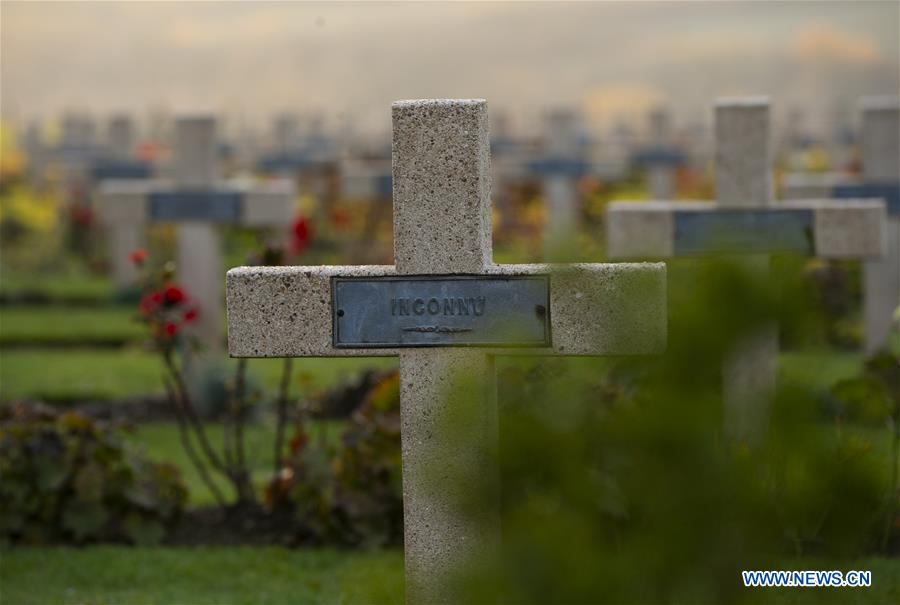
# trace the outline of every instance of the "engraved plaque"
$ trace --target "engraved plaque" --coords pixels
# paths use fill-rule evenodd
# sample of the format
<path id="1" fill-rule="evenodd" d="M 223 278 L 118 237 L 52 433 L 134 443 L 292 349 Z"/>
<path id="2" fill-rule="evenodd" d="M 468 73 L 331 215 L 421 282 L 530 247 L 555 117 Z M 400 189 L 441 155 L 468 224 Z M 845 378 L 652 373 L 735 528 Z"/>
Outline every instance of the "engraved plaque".
<path id="1" fill-rule="evenodd" d="M 900 183 L 868 183 L 866 184 L 840 184 L 835 186 L 833 192 L 833 197 L 840 199 L 852 199 L 856 198 L 861 199 L 882 199 L 886 202 L 887 213 L 892 216 L 900 216 Z"/>
<path id="2" fill-rule="evenodd" d="M 674 248 L 677 255 L 716 253 L 747 253 L 792 252 L 809 255 L 813 253 L 813 211 L 806 209 L 717 209 L 719 210 L 679 211 L 674 212 Z"/>
<path id="3" fill-rule="evenodd" d="M 457 346 L 539 347 L 550 345 L 549 277 L 545 275 L 529 276 L 479 276 L 351 278 L 332 278 L 333 343 L 336 348 L 379 348 Z"/>
<path id="4" fill-rule="evenodd" d="M 242 213 L 242 194 L 236 191 L 214 190 L 175 190 L 151 193 L 149 197 L 149 219 L 156 221 L 197 221 L 231 223 L 239 221 Z"/>

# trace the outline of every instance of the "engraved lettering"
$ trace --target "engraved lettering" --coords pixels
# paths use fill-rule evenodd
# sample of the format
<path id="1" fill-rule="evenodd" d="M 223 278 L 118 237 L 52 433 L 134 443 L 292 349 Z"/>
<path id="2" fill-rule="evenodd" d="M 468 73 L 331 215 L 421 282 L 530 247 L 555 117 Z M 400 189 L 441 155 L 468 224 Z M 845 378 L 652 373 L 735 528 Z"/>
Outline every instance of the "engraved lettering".
<path id="1" fill-rule="evenodd" d="M 392 317 L 397 315 L 397 299 L 392 297 L 391 302 L 391 313 Z"/>
<path id="2" fill-rule="evenodd" d="M 441 308 L 439 301 L 435 298 L 430 298 L 427 304 L 427 309 L 429 314 L 434 315 L 438 314 Z"/>
<path id="3" fill-rule="evenodd" d="M 399 300 L 399 315 L 410 315 L 409 299 L 404 298 Z"/>
<path id="4" fill-rule="evenodd" d="M 416 298 L 413 304 L 413 311 L 416 315 L 420 315 L 424 314 L 425 310 L 425 301 L 420 298 Z"/>
<path id="5" fill-rule="evenodd" d="M 479 316 L 484 315 L 485 306 L 485 302 L 486 302 L 484 297 L 480 297 L 473 299 L 473 311 L 474 315 Z"/>
<path id="6" fill-rule="evenodd" d="M 469 315 L 469 309 L 467 299 L 457 298 L 456 300 L 460 315 Z"/>
<path id="7" fill-rule="evenodd" d="M 443 301 L 443 310 L 444 308 L 443 315 L 455 315 L 454 302 L 455 304 L 454 298 L 445 298 Z"/>

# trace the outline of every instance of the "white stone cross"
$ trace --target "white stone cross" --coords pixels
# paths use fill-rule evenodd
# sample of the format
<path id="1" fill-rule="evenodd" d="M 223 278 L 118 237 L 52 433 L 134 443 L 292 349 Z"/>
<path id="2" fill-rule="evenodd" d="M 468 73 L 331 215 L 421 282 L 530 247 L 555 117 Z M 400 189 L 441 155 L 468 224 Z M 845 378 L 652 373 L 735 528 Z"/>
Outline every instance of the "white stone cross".
<path id="1" fill-rule="evenodd" d="M 716 203 L 700 202 L 614 202 L 609 205 L 607 217 L 607 243 L 610 258 L 662 258 L 709 253 L 741 253 L 758 256 L 747 262 L 768 264 L 767 253 L 792 252 L 833 259 L 878 258 L 883 252 L 884 203 L 872 200 L 813 200 L 771 203 L 772 180 L 770 155 L 769 102 L 767 98 L 721 99 L 715 107 L 716 153 Z M 763 419 L 766 410 L 760 404 L 774 388 L 778 350 L 777 328 L 751 339 L 726 365 L 723 372 L 723 391 L 729 428 L 740 436 L 751 436 Z"/>
<path id="2" fill-rule="evenodd" d="M 862 179 L 852 180 L 843 175 L 831 173 L 823 175 L 792 175 L 786 178 L 782 191 L 784 199 L 794 199 L 813 192 L 817 197 L 883 199 L 887 205 L 886 252 L 882 258 L 865 261 L 863 273 L 864 319 L 865 328 L 864 349 L 868 355 L 888 347 L 894 312 L 900 304 L 900 100 L 896 97 L 870 97 L 862 99 L 860 106 L 862 121 L 860 142 L 863 170 Z"/>
<path id="3" fill-rule="evenodd" d="M 140 246 L 142 228 L 150 222 L 177 222 L 177 262 L 178 280 L 201 309 L 193 330 L 209 357 L 222 353 L 221 248 L 216 226 L 220 224 L 238 224 L 251 227 L 287 227 L 292 219 L 295 198 L 293 186 L 289 181 L 273 181 L 260 184 L 219 181 L 216 157 L 216 131 L 214 117 L 188 117 L 177 120 L 172 181 L 107 181 L 101 184 L 98 199 L 98 208 L 102 222 L 109 227 L 115 281 L 119 284 L 133 284 L 136 276 L 128 260 L 129 252 Z"/>
<path id="4" fill-rule="evenodd" d="M 647 174 L 648 187 L 651 199 L 658 200 L 670 200 L 674 197 L 675 189 L 675 168 L 682 163 L 684 159 L 682 153 L 671 145 L 671 129 L 669 113 L 661 107 L 650 112 L 649 118 L 650 134 L 650 144 L 645 150 L 638 153 L 635 158 L 635 163 L 644 168 Z"/>
<path id="5" fill-rule="evenodd" d="M 446 572 L 468 555 L 475 555 L 496 545 L 497 503 L 485 496 L 484 516 L 474 519 L 461 514 L 450 497 L 496 472 L 488 457 L 478 455 L 497 448 L 494 356 L 501 354 L 575 355 L 643 354 L 661 352 L 666 338 L 665 269 L 663 264 L 498 265 L 492 262 L 489 140 L 487 106 L 484 100 L 418 100 L 393 103 L 393 154 L 394 266 L 239 267 L 227 274 L 227 305 L 230 354 L 235 357 L 296 357 L 399 356 L 400 364 L 405 546 L 408 603 L 451 602 L 441 588 Z M 437 481 L 447 494 L 434 494 L 433 485 L 449 462 L 462 467 L 472 482 Z M 440 428 L 452 413 L 465 413 L 466 445 Z M 484 390 L 464 401 L 447 390 L 462 377 Z"/>
<path id="6" fill-rule="evenodd" d="M 542 159 L 531 163 L 530 170 L 542 178 L 545 201 L 546 219 L 544 241 L 545 249 L 558 244 L 566 238 L 570 238 L 578 229 L 580 210 L 576 185 L 577 179 L 586 174 L 590 167 L 580 148 L 578 115 L 574 111 L 560 109 L 549 112 L 545 118 L 544 132 L 545 146 Z"/>

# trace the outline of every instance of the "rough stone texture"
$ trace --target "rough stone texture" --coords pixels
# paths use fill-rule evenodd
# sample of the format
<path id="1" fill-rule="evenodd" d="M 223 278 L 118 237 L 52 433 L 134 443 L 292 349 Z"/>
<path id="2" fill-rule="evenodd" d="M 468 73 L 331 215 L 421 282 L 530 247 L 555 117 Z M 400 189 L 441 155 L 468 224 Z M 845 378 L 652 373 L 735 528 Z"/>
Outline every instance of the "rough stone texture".
<path id="1" fill-rule="evenodd" d="M 213 185 L 219 178 L 217 158 L 216 121 L 212 116 L 186 116 L 178 119 L 176 125 L 172 174 L 175 181 L 180 187 L 193 188 L 205 188 Z"/>
<path id="2" fill-rule="evenodd" d="M 498 475 L 490 456 L 476 456 L 474 451 L 491 451 L 497 448 L 494 359 L 484 352 L 472 350 L 405 349 L 400 355 L 406 582 L 408 603 L 441 603 L 455 600 L 447 591 L 446 579 L 456 565 L 486 548 L 493 548 L 499 535 L 499 500 L 478 482 L 479 474 Z M 398 274 L 482 273 L 492 262 L 490 156 L 487 105 L 483 100 L 401 101 L 393 104 L 393 171 L 395 263 Z M 481 392 L 460 400 L 455 383 L 464 377 L 478 383 Z M 479 502 L 478 510 L 464 514 L 460 509 L 460 499 Z M 453 413 L 463 430 L 449 430 L 440 423 Z M 434 476 L 456 467 L 462 474 L 444 481 Z"/>
<path id="3" fill-rule="evenodd" d="M 499 517 L 497 513 L 499 473 L 495 465 L 498 436 L 495 369 L 494 358 L 477 351 L 462 349 L 404 351 L 400 356 L 401 437 L 403 466 L 404 546 L 406 557 L 406 602 L 412 604 L 458 602 L 447 581 L 449 572 L 477 557 L 495 555 L 498 544 Z M 472 495 L 476 489 L 485 496 L 475 501 Z"/>
<path id="4" fill-rule="evenodd" d="M 673 208 L 669 203 L 655 202 L 640 203 L 636 202 L 613 202 L 607 206 L 607 253 L 610 259 L 668 258 L 674 256 L 674 231 Z"/>
<path id="5" fill-rule="evenodd" d="M 483 273 L 489 275 L 551 274 L 551 319 L 552 349 L 479 349 L 485 353 L 511 355 L 610 355 L 659 353 L 664 349 L 666 333 L 666 272 L 664 263 L 546 265 L 538 264 L 489 266 Z M 226 283 L 230 354 L 235 357 L 326 357 L 399 355 L 400 349 L 337 349 L 332 346 L 331 276 L 383 276 L 396 274 L 392 266 L 366 266 L 272 267 L 243 267 L 232 269 L 227 274 Z"/>
<path id="6" fill-rule="evenodd" d="M 871 354 L 887 348 L 890 334 L 894 321 L 894 313 L 900 303 L 900 220 L 894 219 L 885 222 L 886 255 L 881 259 L 868 261 L 864 264 L 863 279 L 864 283 L 865 353 Z"/>
<path id="7" fill-rule="evenodd" d="M 720 99 L 715 104 L 715 139 L 716 143 L 715 166 L 716 200 L 721 207 L 756 207 L 769 205 L 772 196 L 771 157 L 769 123 L 769 100 L 764 97 L 746 97 L 748 98 Z"/>
<path id="8" fill-rule="evenodd" d="M 479 273 L 491 262 L 490 168 L 487 105 L 485 100 L 418 100 L 397 102 L 392 105 L 393 125 L 393 188 L 395 264 L 399 273 L 407 274 L 432 273 Z"/>
<path id="9" fill-rule="evenodd" d="M 841 259 L 880 258 L 884 253 L 885 229 L 887 222 L 886 208 L 881 201 L 855 200 L 829 200 L 817 201 L 809 200 L 798 204 L 814 209 L 814 235 L 815 255 L 820 258 Z"/>
<path id="10" fill-rule="evenodd" d="M 900 100 L 896 97 L 870 97 L 862 100 L 861 107 L 863 116 L 861 149 L 862 153 L 864 179 L 869 182 L 882 182 L 897 183 L 900 179 L 900 119 Z"/>

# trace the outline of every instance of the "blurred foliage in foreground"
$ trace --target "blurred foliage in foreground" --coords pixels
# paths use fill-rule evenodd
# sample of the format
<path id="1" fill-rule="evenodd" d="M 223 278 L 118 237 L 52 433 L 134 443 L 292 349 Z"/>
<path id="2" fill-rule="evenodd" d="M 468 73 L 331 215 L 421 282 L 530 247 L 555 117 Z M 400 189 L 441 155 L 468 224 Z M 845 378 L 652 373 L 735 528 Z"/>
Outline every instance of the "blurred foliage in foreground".
<path id="1" fill-rule="evenodd" d="M 741 439 L 729 438 L 721 395 L 721 361 L 744 339 L 778 320 L 783 338 L 798 338 L 816 322 L 815 298 L 799 277 L 801 263 L 781 258 L 773 264 L 770 280 L 747 269 L 748 265 L 716 261 L 692 261 L 669 272 L 669 345 L 666 355 L 632 359 L 516 360 L 504 369 L 500 386 L 500 451 L 502 547 L 495 558 L 474 560 L 459 579 L 465 602 L 539 603 L 667 603 L 671 602 L 726 603 L 757 599 L 762 595 L 742 588 L 740 570 L 786 569 L 801 556 L 819 561 L 822 569 L 849 569 L 841 564 L 887 548 L 897 549 L 896 484 L 891 485 L 885 444 L 893 437 L 887 432 L 872 432 L 828 413 L 824 393 L 799 385 L 782 385 L 771 398 L 763 427 Z M 491 494 L 487 472 L 484 485 L 469 485 L 462 505 L 477 511 L 480 494 Z M 446 493 L 447 469 L 435 469 L 435 497 Z M 458 448 L 478 447 L 459 432 Z"/>
<path id="2" fill-rule="evenodd" d="M 20 405 L 0 410 L 0 542 L 39 544 L 66 542 L 124 541 L 139 544 L 155 544 L 162 540 L 166 532 L 177 520 L 187 499 L 187 492 L 175 466 L 150 462 L 129 450 L 117 434 L 108 427 L 75 412 L 62 414 L 48 407 Z"/>

